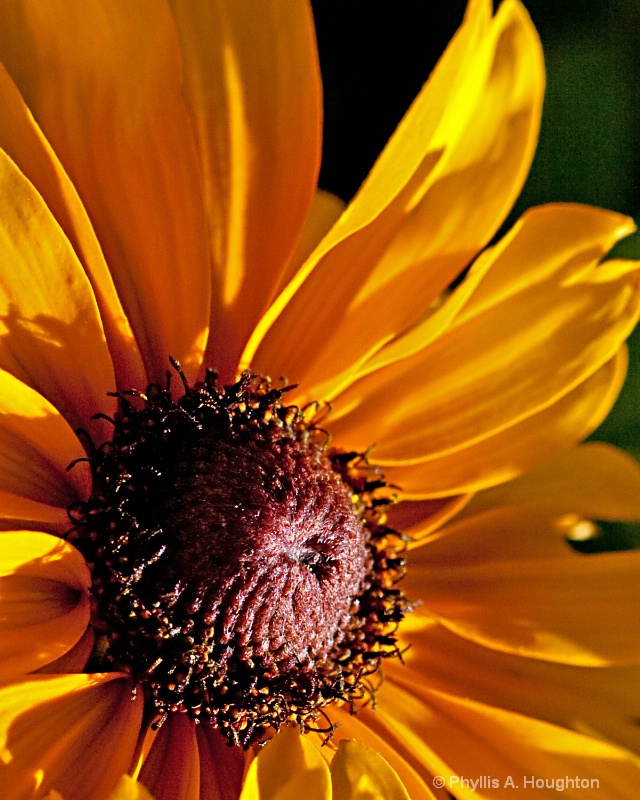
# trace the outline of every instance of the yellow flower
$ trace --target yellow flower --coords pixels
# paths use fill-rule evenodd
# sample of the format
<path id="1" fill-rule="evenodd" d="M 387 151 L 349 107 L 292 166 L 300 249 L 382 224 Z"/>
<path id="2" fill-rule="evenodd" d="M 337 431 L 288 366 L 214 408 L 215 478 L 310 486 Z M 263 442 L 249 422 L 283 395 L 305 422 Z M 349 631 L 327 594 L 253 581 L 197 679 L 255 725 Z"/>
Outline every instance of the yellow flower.
<path id="1" fill-rule="evenodd" d="M 5 798 L 205 800 L 304 797 L 340 799 L 545 796 L 564 789 L 613 800 L 634 797 L 640 778 L 637 553 L 581 556 L 567 544 L 603 519 L 640 520 L 640 470 L 628 457 L 605 445 L 580 443 L 608 413 L 625 375 L 625 340 L 639 316 L 638 264 L 601 258 L 634 224 L 620 215 L 572 204 L 536 207 L 487 250 L 523 183 L 537 139 L 544 79 L 538 36 L 519 0 L 505 0 L 494 17 L 489 0 L 471 0 L 462 26 L 355 198 L 347 207 L 316 188 L 320 143 L 320 83 L 310 9 L 300 0 L 138 0 L 3 1 L 0 5 L 0 465 L 0 774 Z M 400 534 L 410 537 L 407 578 Z"/>

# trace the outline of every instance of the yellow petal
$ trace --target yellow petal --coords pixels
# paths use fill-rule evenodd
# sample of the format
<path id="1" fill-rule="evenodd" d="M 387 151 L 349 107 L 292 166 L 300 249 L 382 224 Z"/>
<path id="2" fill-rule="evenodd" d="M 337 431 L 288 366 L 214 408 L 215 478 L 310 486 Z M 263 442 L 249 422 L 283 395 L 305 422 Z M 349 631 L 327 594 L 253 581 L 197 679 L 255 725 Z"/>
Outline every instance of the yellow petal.
<path id="1" fill-rule="evenodd" d="M 0 760 L 3 765 L 4 800 L 32 800 L 36 791 L 41 797 L 54 788 L 67 800 L 102 800 L 130 765 L 140 730 L 143 702 L 140 693 L 133 699 L 130 682 L 116 673 L 107 675 L 29 676 L 15 683 L 3 685 L 0 689 Z"/>
<path id="2" fill-rule="evenodd" d="M 365 450 L 371 443 L 372 429 L 376 435 L 375 459 L 381 464 L 405 463 L 435 458 L 469 446 L 507 428 L 556 402 L 613 357 L 633 328 L 640 312 L 637 264 L 621 267 L 620 262 L 608 262 L 561 286 L 555 279 L 531 286 L 482 313 L 459 320 L 421 353 L 380 370 L 351 386 L 336 400 L 337 412 L 330 426 L 334 435 L 344 440 L 348 434 L 351 448 Z"/>
<path id="3" fill-rule="evenodd" d="M 338 745 L 344 741 L 355 740 L 377 753 L 392 767 L 413 800 L 433 800 L 436 796 L 431 789 L 431 777 L 422 770 L 417 771 L 414 757 L 402 740 L 390 735 L 384 730 L 378 732 L 375 722 L 376 716 L 366 708 L 359 709 L 357 715 L 351 715 L 347 709 L 331 707 L 330 717 L 338 726 L 328 747 Z"/>
<path id="4" fill-rule="evenodd" d="M 59 658 L 72 649 L 83 635 L 89 622 L 90 608 L 87 590 L 91 582 L 90 574 L 82 556 L 75 548 L 57 537 L 42 533 L 21 531 L 3 533 L 0 537 L 0 681 L 5 681 L 39 668 Z"/>
<path id="5" fill-rule="evenodd" d="M 403 623 L 403 641 L 412 645 L 404 652 L 404 664 L 391 659 L 385 663 L 385 678 L 422 698 L 424 689 L 436 689 L 539 719 L 586 734 L 611 741 L 634 752 L 640 751 L 640 730 L 635 721 L 640 713 L 640 666 L 611 667 L 600 669 L 577 667 L 529 658 L 488 648 L 456 634 L 435 621 L 414 614 Z"/>
<path id="6" fill-rule="evenodd" d="M 537 134 L 543 87 L 543 71 L 539 41 L 530 21 L 519 2 L 503 2 L 493 22 L 488 20 L 488 3 L 473 3 L 464 25 L 359 192 L 338 223 L 265 316 L 242 359 L 261 370 L 302 383 L 311 400 L 319 390 L 326 396 L 330 383 L 341 385 L 361 362 L 417 320 L 494 233 L 517 195 L 530 163 Z M 330 286 L 331 302 L 325 300 Z"/>
<path id="7" fill-rule="evenodd" d="M 48 399 L 74 427 L 86 426 L 91 415 L 112 405 L 105 393 L 114 389 L 113 370 L 94 296 L 89 282 L 68 241 L 33 187 L 4 153 L 0 152 L 0 249 L 3 265 L 0 281 L 0 365 Z"/>
<path id="8" fill-rule="evenodd" d="M 132 7 L 127 3 L 110 3 L 107 9 L 100 1 L 73 0 L 58 8 L 32 0 L 10 0 L 0 8 L 2 27 L 8 34 L 0 45 L 0 55 L 42 130 L 77 189 L 95 229 L 124 308 L 140 348 L 149 378 L 163 383 L 169 355 L 181 361 L 190 376 L 198 369 L 207 335 L 210 310 L 209 250 L 197 152 L 183 92 L 183 81 L 179 50 L 171 15 L 165 5 L 144 0 Z"/>
<path id="9" fill-rule="evenodd" d="M 409 598 L 423 601 L 418 613 L 436 617 L 442 624 L 461 635 L 492 648 L 540 659 L 581 666 L 603 666 L 609 664 L 640 664 L 640 644 L 633 633 L 640 624 L 640 594 L 637 588 L 640 553 L 607 553 L 585 556 L 574 551 L 565 540 L 566 528 L 553 518 L 528 508 L 511 507 L 487 512 L 448 526 L 415 551 L 403 587 Z"/>
<path id="10" fill-rule="evenodd" d="M 551 790 L 568 792 L 572 787 L 565 781 L 569 777 L 587 781 L 587 788 L 580 784 L 574 796 L 579 798 L 582 792 L 610 800 L 633 799 L 640 779 L 640 761 L 629 752 L 599 740 L 534 719 L 435 690 L 422 690 L 420 698 L 390 684 L 381 698 L 375 724 L 391 735 L 401 737 L 426 770 L 445 779 L 440 785 L 459 797 L 488 797 L 509 800 L 515 797 L 549 798 Z M 461 778 L 476 781 L 476 791 L 462 783 Z M 483 785 L 479 782 L 484 777 L 497 782 Z M 554 782 L 544 789 L 544 781 Z M 542 788 L 536 785 L 536 780 L 542 780 Z"/>
<path id="11" fill-rule="evenodd" d="M 60 657 L 42 667 L 36 671 L 40 674 L 54 674 L 77 673 L 83 672 L 87 664 L 92 653 L 95 640 L 95 635 L 92 627 L 88 627 L 85 631 L 83 635 L 73 647 Z"/>
<path id="12" fill-rule="evenodd" d="M 395 772 L 383 758 L 373 750 L 355 741 L 342 741 L 331 764 L 331 774 L 333 793 L 333 800 L 378 800 L 382 797 L 388 800 L 410 800 L 408 793 Z"/>
<path id="13" fill-rule="evenodd" d="M 78 463 L 70 470 L 66 469 L 72 462 L 84 457 L 85 453 L 77 437 L 58 410 L 36 391 L 4 370 L 0 370 L 0 462 L 4 466 L 0 472 L 0 485 L 4 491 L 19 495 L 41 504 L 66 507 L 75 500 L 86 497 L 90 493 L 91 481 L 90 471 L 87 463 Z M 13 509 L 9 503 L 3 515 L 20 512 L 20 504 L 14 502 Z"/>
<path id="14" fill-rule="evenodd" d="M 579 520 L 584 518 L 631 521 L 640 519 L 640 466 L 630 456 L 610 445 L 603 443 L 590 442 L 573 449 L 556 460 L 513 481 L 477 494 L 463 512 L 463 516 L 470 516 L 488 509 L 509 505 L 523 506 L 552 514 L 575 514 Z"/>
<path id="15" fill-rule="evenodd" d="M 295 729 L 289 728 L 280 731 L 260 752 L 249 767 L 240 800 L 288 800 L 295 797 L 303 797 L 307 800 L 331 800 L 331 780 L 329 770 L 324 760 L 312 743 Z"/>
<path id="16" fill-rule="evenodd" d="M 56 533 L 60 535 L 68 531 L 70 525 L 66 507 L 53 506 L 23 497 L 0 489 L 0 525 L 1 529 L 12 528 L 32 528 Z M 26 487 L 31 487 L 30 476 L 21 476 L 21 486 Z"/>
<path id="17" fill-rule="evenodd" d="M 158 732 L 143 764 L 139 779 L 149 790 L 156 800 L 199 800 L 200 767 L 194 722 L 185 714 L 175 713 L 170 715 Z"/>
<path id="18" fill-rule="evenodd" d="M 599 425 L 610 410 L 623 382 L 626 371 L 626 350 L 622 349 L 615 358 L 582 384 L 551 406 L 498 433 L 459 451 L 419 463 L 398 467 L 390 466 L 383 468 L 387 481 L 401 488 L 403 498 L 425 498 L 468 493 L 496 485 L 542 465 L 577 444 Z"/>
<path id="19" fill-rule="evenodd" d="M 28 109 L 6 70 L 0 64 L 0 148 L 4 150 L 36 188 L 71 243 L 78 258 L 85 268 L 95 293 L 119 386 L 124 388 L 146 385 L 139 352 L 123 310 L 91 223 L 74 187 Z"/>
<path id="20" fill-rule="evenodd" d="M 171 4 L 182 51 L 186 97 L 193 125 L 204 182 L 204 195 L 208 213 L 215 289 L 208 363 L 217 368 L 225 378 L 234 379 L 241 350 L 273 294 L 298 237 L 315 192 L 320 146 L 320 83 L 311 13 L 308 4 L 292 0 L 269 0 L 256 5 L 205 0 L 187 3 L 172 0 Z"/>
<path id="21" fill-rule="evenodd" d="M 155 800 L 151 794 L 144 786 L 127 775 L 123 775 L 114 789 L 109 795 L 107 800 Z"/>
<path id="22" fill-rule="evenodd" d="M 635 230 L 634 222 L 627 217 L 596 208 L 572 204 L 549 204 L 528 210 L 498 244 L 482 253 L 472 266 L 464 280 L 432 313 L 384 348 L 361 367 L 360 374 L 367 374 L 420 351 L 451 325 L 487 311 L 532 286 L 554 278 L 560 284 L 600 261 L 615 243 Z"/>

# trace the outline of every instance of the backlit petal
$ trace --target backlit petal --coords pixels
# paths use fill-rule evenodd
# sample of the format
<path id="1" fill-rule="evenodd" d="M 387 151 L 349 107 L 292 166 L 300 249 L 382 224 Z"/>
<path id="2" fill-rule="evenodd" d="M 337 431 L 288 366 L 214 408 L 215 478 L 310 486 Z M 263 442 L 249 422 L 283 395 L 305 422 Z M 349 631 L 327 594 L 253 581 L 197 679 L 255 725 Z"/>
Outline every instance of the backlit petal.
<path id="1" fill-rule="evenodd" d="M 410 800 L 408 793 L 395 772 L 383 758 L 373 750 L 355 741 L 342 741 L 331 764 L 331 774 L 333 793 L 333 800 L 377 800 L 383 796 L 387 800 Z"/>
<path id="2" fill-rule="evenodd" d="M 78 258 L 87 272 L 95 294 L 119 385 L 126 388 L 145 384 L 141 359 L 128 322 L 124 313 L 91 223 L 74 187 L 38 126 L 4 67 L 0 64 L 0 148 L 4 150 L 36 188 L 71 243 Z"/>
<path id="3" fill-rule="evenodd" d="M 423 498 L 462 494 L 477 491 L 509 480 L 527 471 L 540 466 L 572 447 L 594 430 L 602 421 L 615 401 L 626 373 L 626 350 L 622 349 L 615 358 L 582 384 L 551 406 L 496 434 L 458 451 L 418 463 L 404 466 L 387 466 L 384 470 L 387 481 L 402 488 L 402 496 L 406 498 Z M 375 449 L 371 458 L 375 460 Z"/>
<path id="4" fill-rule="evenodd" d="M 163 382 L 169 355 L 180 360 L 191 377 L 200 364 L 208 329 L 210 306 L 209 252 L 197 152 L 183 94 L 181 66 L 173 20 L 164 3 L 142 0 L 133 4 L 116 0 L 106 6 L 97 0 L 71 0 L 59 6 L 32 0 L 11 0 L 0 7 L 0 21 L 5 34 L 0 45 L 0 56 L 76 188 L 94 226 L 119 295 L 138 342 L 149 378 Z"/>
<path id="5" fill-rule="evenodd" d="M 274 292 L 299 235 L 315 192 L 320 148 L 320 84 L 311 13 L 308 4 L 293 0 L 269 0 L 258 5 L 205 0 L 170 0 L 182 51 L 186 99 L 193 124 L 203 178 L 213 262 L 214 306 L 212 310 L 212 329 L 206 362 L 219 370 L 225 379 L 233 380 L 242 348 Z"/>
<path id="6" fill-rule="evenodd" d="M 245 753 L 241 748 L 236 747 L 230 748 L 226 739 L 219 730 L 205 725 L 199 725 L 196 729 L 196 735 L 200 767 L 200 799 L 205 800 L 227 800 L 227 798 L 236 798 L 240 796 L 246 758 Z"/>
<path id="7" fill-rule="evenodd" d="M 44 533 L 22 531 L 1 533 L 0 538 L 0 681 L 7 681 L 18 675 L 33 671 L 59 658 L 72 649 L 83 635 L 89 622 L 90 606 L 87 590 L 91 582 L 90 573 L 80 553 L 73 547 L 59 538 Z"/>
<path id="8" fill-rule="evenodd" d="M 603 553 L 586 556 L 576 552 L 565 540 L 566 527 L 554 518 L 537 513 L 532 508 L 511 508 L 490 511 L 448 526 L 415 551 L 402 589 L 410 598 L 423 601 L 416 613 L 437 618 L 442 624 L 461 635 L 493 648 L 541 659 L 582 666 L 602 666 L 610 664 L 640 664 L 640 645 L 633 633 L 640 625 L 640 594 L 637 587 L 640 553 Z"/>
<path id="9" fill-rule="evenodd" d="M 3 800 L 32 800 L 36 791 L 42 796 L 54 788 L 67 800 L 102 800 L 129 768 L 139 733 L 143 703 L 141 694 L 132 699 L 130 683 L 117 673 L 106 675 L 29 676 L 15 683 L 3 685 L 0 689 L 0 760 L 3 765 Z"/>
<path id="10" fill-rule="evenodd" d="M 519 191 L 531 161 L 538 128 L 543 86 L 543 71 L 539 41 L 529 19 L 519 2 L 503 2 L 493 22 L 488 19 L 488 3 L 472 3 L 464 25 L 346 212 L 264 318 L 243 359 L 266 373 L 303 382 L 311 400 L 321 386 L 344 382 L 354 367 L 418 319 L 497 229 Z"/>
<path id="11" fill-rule="evenodd" d="M 303 797 L 307 800 L 332 800 L 330 772 L 325 761 L 311 742 L 292 727 L 281 731 L 267 744 L 250 765 L 244 785 L 240 800 L 287 800 L 294 797 Z"/>
<path id="12" fill-rule="evenodd" d="M 0 365 L 46 397 L 74 427 L 86 426 L 91 415 L 112 405 L 105 394 L 114 388 L 113 371 L 95 299 L 89 282 L 68 241 L 33 187 L 5 154 L 0 151 L 0 250 L 3 266 L 0 276 Z"/>

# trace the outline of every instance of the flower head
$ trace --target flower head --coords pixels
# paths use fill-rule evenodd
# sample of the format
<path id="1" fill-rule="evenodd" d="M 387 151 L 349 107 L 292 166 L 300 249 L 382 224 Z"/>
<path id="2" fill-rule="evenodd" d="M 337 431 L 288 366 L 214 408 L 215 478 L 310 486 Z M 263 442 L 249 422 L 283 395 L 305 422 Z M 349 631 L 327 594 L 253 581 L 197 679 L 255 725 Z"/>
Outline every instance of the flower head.
<path id="1" fill-rule="evenodd" d="M 639 316 L 638 264 L 602 257 L 634 224 L 620 215 L 573 204 L 531 209 L 501 240 L 487 248 L 522 186 L 537 138 L 544 79 L 538 36 L 519 0 L 505 0 L 494 17 L 488 0 L 471 0 L 461 28 L 355 198 L 348 206 L 316 188 L 320 140 L 320 85 L 310 9 L 297 0 L 267 0 L 251 6 L 227 0 L 125 2 L 9 0 L 0 7 L 4 33 L 0 43 L 0 468 L 0 748 L 10 798 L 120 799 L 152 795 L 159 800 L 293 796 L 430 798 L 442 793 L 507 797 L 520 780 L 597 780 L 602 797 L 631 796 L 638 779 L 638 734 L 621 687 L 637 685 L 638 649 L 630 632 L 629 610 L 638 611 L 634 554 L 581 557 L 566 542 L 597 519 L 639 519 L 640 469 L 624 455 L 604 445 L 578 445 L 607 414 L 625 376 L 625 340 Z"/>

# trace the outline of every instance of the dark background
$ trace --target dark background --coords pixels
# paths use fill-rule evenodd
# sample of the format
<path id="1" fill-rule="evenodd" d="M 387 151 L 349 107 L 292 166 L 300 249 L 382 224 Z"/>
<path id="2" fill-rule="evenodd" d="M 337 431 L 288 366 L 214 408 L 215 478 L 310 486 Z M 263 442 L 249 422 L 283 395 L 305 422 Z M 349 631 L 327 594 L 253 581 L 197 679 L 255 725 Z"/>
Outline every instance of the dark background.
<path id="1" fill-rule="evenodd" d="M 547 69 L 547 89 L 540 141 L 532 171 L 510 220 L 532 205 L 558 200 L 590 203 L 626 213 L 640 221 L 640 7 L 638 0 L 587 0 L 563 2 L 556 0 L 528 0 L 525 4 L 539 32 L 543 44 Z M 466 3 L 459 0 L 315 0 L 314 7 L 325 95 L 325 140 L 320 185 L 348 200 L 358 187 L 460 23 Z M 593 438 L 609 440 L 640 457 L 640 330 L 631 339 L 630 375 L 612 413 Z M 618 526 L 606 532 L 608 547 L 640 546 L 640 532 L 632 526 Z M 617 247 L 616 255 L 640 259 L 640 238 L 637 234 Z"/>

